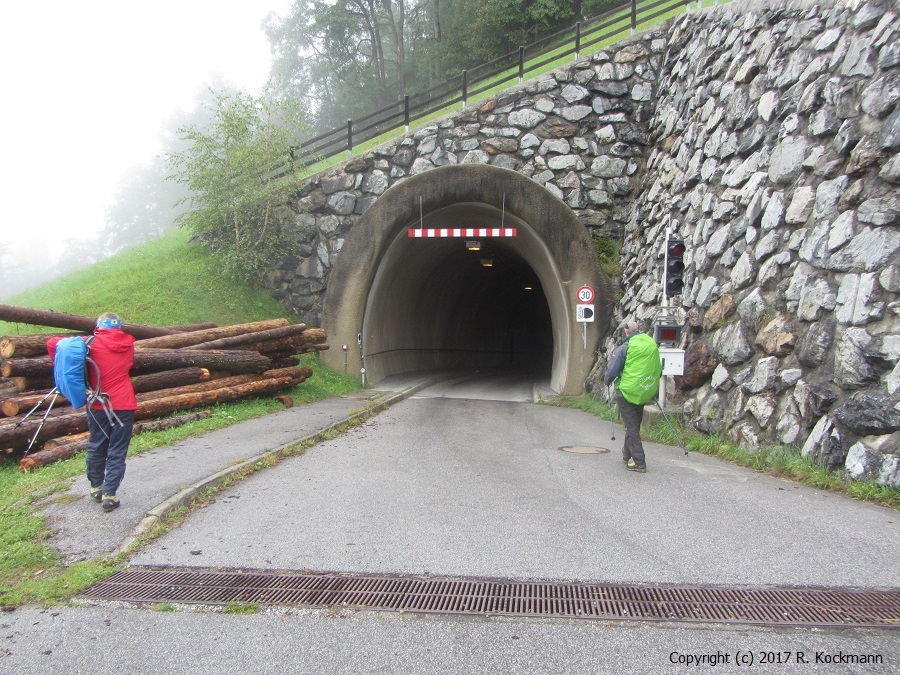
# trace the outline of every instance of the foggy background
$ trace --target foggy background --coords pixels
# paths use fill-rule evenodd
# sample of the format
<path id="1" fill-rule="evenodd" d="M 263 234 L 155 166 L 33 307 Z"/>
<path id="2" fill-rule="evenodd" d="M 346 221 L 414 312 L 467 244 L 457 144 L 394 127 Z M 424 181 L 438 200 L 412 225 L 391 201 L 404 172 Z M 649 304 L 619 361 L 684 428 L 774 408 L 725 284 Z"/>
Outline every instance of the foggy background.
<path id="1" fill-rule="evenodd" d="M 210 86 L 238 88 L 257 96 L 268 78 L 271 61 L 269 44 L 260 26 L 270 12 L 285 16 L 292 0 L 242 0 L 236 4 L 207 0 L 158 0 L 153 3 L 124 3 L 119 0 L 87 0 L 83 3 L 52 0 L 45 2 L 6 4 L 0 26 L 0 57 L 5 93 L 0 115 L 3 130 L 0 225 L 0 300 L 54 277 L 94 263 L 99 252 L 93 240 L 103 233 L 110 209 L 141 209 L 143 205 L 120 203 L 126 187 L 165 170 L 158 156 L 162 133 L 174 134 Z"/>

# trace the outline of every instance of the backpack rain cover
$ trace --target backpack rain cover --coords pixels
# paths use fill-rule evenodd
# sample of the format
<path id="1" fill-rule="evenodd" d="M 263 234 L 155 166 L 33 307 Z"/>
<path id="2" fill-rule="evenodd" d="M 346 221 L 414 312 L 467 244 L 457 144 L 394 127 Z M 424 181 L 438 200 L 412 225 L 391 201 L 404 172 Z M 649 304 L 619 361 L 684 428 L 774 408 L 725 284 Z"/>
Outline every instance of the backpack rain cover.
<path id="1" fill-rule="evenodd" d="M 56 386 L 59 391 L 72 405 L 75 410 L 87 405 L 88 387 L 86 380 L 86 372 L 88 345 L 81 337 L 69 337 L 61 340 L 57 343 L 53 364 L 53 375 Z"/>

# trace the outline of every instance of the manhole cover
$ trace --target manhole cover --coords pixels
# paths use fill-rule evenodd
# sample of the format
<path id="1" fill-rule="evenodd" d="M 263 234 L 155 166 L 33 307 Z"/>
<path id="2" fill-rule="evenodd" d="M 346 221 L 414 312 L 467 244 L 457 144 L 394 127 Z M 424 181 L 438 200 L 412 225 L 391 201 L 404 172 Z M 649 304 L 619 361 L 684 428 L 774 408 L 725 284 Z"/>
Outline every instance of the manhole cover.
<path id="1" fill-rule="evenodd" d="M 590 446 L 579 446 L 561 446 L 559 449 L 566 452 L 582 454 L 605 454 L 610 452 L 610 450 L 605 448 Z"/>

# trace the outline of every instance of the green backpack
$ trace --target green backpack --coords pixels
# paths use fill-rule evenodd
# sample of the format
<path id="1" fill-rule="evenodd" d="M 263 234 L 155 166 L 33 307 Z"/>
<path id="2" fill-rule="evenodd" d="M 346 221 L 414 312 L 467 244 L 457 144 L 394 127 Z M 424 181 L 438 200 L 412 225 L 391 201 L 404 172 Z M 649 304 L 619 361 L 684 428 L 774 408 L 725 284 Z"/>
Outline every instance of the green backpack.
<path id="1" fill-rule="evenodd" d="M 649 402 L 657 395 L 662 368 L 657 344 L 651 337 L 645 334 L 639 334 L 629 339 L 622 376 L 619 378 L 618 387 L 627 401 L 636 405 L 643 405 Z"/>

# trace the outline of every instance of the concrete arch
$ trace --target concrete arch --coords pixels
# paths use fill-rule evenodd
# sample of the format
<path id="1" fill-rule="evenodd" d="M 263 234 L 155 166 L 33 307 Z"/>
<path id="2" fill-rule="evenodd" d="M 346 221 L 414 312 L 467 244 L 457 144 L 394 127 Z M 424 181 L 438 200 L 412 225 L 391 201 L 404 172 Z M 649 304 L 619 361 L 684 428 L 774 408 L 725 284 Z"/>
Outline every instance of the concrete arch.
<path id="1" fill-rule="evenodd" d="M 590 236 L 570 208 L 541 186 L 515 171 L 484 165 L 454 165 L 431 170 L 406 179 L 384 193 L 349 232 L 329 278 L 322 321 L 332 347 L 322 358 L 335 369 L 345 366 L 341 345 L 348 345 L 347 364 L 355 372 L 365 363 L 368 382 L 375 383 L 391 374 L 427 369 L 542 366 L 553 390 L 577 395 L 594 363 L 597 344 L 608 326 L 614 302 L 611 283 L 600 269 Z M 460 239 L 412 239 L 406 234 L 409 227 L 497 227 L 517 227 L 518 237 L 481 240 L 496 263 L 491 269 L 480 266 L 481 254 L 470 253 Z M 595 289 L 596 322 L 587 324 L 586 338 L 575 319 L 578 288 L 585 284 Z M 363 335 L 362 350 L 357 346 L 357 335 Z"/>

